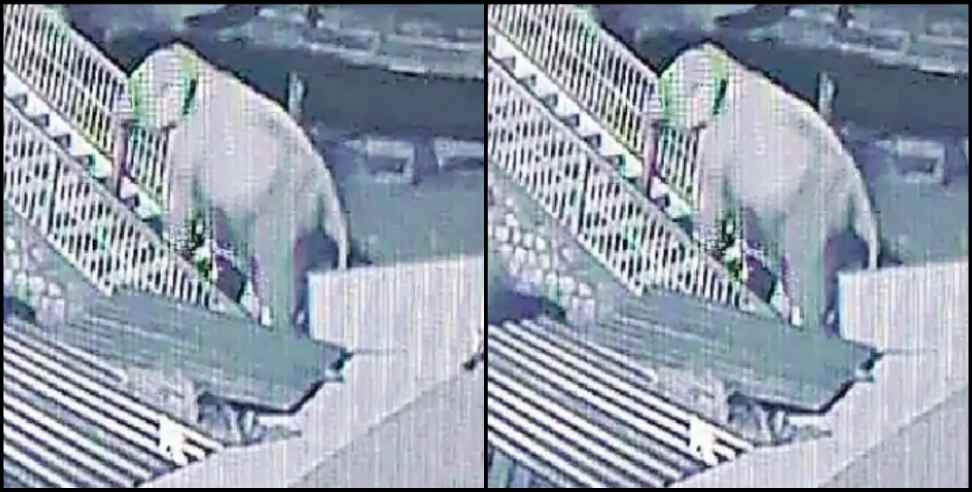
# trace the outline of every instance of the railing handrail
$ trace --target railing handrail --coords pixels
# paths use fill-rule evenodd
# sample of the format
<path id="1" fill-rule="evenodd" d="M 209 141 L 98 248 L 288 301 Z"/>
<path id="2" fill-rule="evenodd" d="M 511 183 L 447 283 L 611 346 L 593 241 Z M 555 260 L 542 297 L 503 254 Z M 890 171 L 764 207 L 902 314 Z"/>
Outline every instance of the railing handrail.
<path id="1" fill-rule="evenodd" d="M 169 251 L 169 261 L 174 262 L 175 267 L 199 278 L 211 297 L 206 308 L 213 308 L 213 302 L 228 313 L 242 315 L 244 311 L 240 305 L 221 292 L 217 286 L 199 274 L 196 268 L 169 247 L 154 231 L 123 204 L 102 183 L 90 176 L 87 170 L 45 132 L 41 129 L 18 107 L 5 96 L 3 100 L 3 109 L 4 119 L 13 118 L 39 142 L 44 152 L 52 153 L 60 162 L 69 167 L 88 185 L 92 187 L 93 192 L 101 196 L 105 205 L 116 215 L 125 219 L 127 227 L 131 227 L 144 238 L 156 243 L 156 248 Z M 49 243 L 70 263 L 100 290 L 104 295 L 112 295 L 119 286 L 109 278 L 105 287 L 101 283 L 102 279 L 96 278 L 71 255 L 55 242 Z M 6 188 L 11 185 L 4 182 L 4 200 L 6 200 Z M 56 196 L 50 196 L 52 208 Z M 19 214 L 24 215 L 13 205 L 12 209 Z M 45 234 L 49 234 L 50 230 L 40 231 Z"/>
<path id="2" fill-rule="evenodd" d="M 700 265 L 709 268 L 731 287 L 737 289 L 740 296 L 740 303 L 747 302 L 757 311 L 768 313 L 773 312 L 769 305 L 757 296 L 744 284 L 735 279 L 723 265 L 714 259 L 687 233 L 629 182 L 619 176 L 613 166 L 602 156 L 596 152 L 574 131 L 549 108 L 543 104 L 491 56 L 487 54 L 487 76 L 497 75 L 510 86 L 512 91 L 525 100 L 537 111 L 547 118 L 550 124 L 579 148 L 594 165 L 603 171 L 613 185 L 618 186 L 644 210 L 646 214 L 666 225 L 669 232 L 688 249 L 699 255 Z M 579 241 L 590 254 L 599 260 L 602 265 L 607 266 L 613 275 L 620 277 L 619 273 L 610 268 L 611 262 L 601 253 L 593 250 L 583 241 Z M 629 289 L 633 288 L 626 279 L 619 278 Z M 633 290 L 634 295 L 643 295 L 641 291 Z M 574 231 L 579 237 L 583 232 Z"/>
<path id="3" fill-rule="evenodd" d="M 596 24 L 592 24 L 585 14 L 571 5 L 534 5 L 501 4 L 487 6 L 487 12 L 498 12 L 500 8 L 519 9 L 537 23 L 547 24 L 534 13 L 535 9 L 550 8 L 576 21 L 577 24 L 587 26 L 588 31 L 599 42 L 604 44 L 630 68 L 639 73 L 647 79 L 657 84 L 659 77 L 623 44 L 612 35 Z M 618 97 L 619 101 L 638 115 L 643 115 L 645 108 L 641 108 L 623 93 L 613 81 L 606 77 L 600 77 L 599 80 L 608 83 L 611 93 Z M 615 128 L 608 127 L 607 130 L 620 142 L 637 156 L 642 152 L 643 142 L 629 140 Z M 523 43 L 514 38 L 500 24 L 496 16 L 487 15 L 488 27 L 493 29 L 517 46 L 523 48 Z M 540 66 L 547 65 L 545 61 L 536 59 L 533 53 L 524 50 L 524 54 L 528 56 Z M 576 99 L 571 90 L 566 90 L 556 78 L 553 82 L 558 85 L 562 91 Z M 592 67 L 588 60 L 582 59 L 583 66 L 592 68 L 592 71 L 601 74 L 597 67 Z M 591 112 L 585 101 L 577 101 L 585 111 Z M 563 44 L 559 39 L 552 38 L 556 43 Z M 608 123 L 601 118 L 594 118 L 603 123 Z M 636 136 L 644 132 L 635 132 Z M 649 94 L 655 89 L 651 87 Z"/>
<path id="4" fill-rule="evenodd" d="M 659 77 L 626 46 L 609 32 L 590 20 L 585 13 L 571 5 L 504 5 L 488 5 L 487 26 L 493 36 L 501 36 L 535 64 L 543 69 L 562 93 L 570 97 L 584 113 L 600 124 L 603 130 L 629 152 L 631 157 L 643 162 L 646 133 L 646 115 L 647 103 L 657 89 Z M 675 154 L 663 155 L 657 152 L 653 163 L 642 163 L 642 172 L 648 172 L 648 166 L 654 167 L 656 177 L 662 178 L 681 200 L 693 207 L 697 204 L 698 187 L 696 181 L 694 158 L 686 160 L 671 159 Z M 529 39 L 519 39 L 515 32 L 520 18 L 553 32 L 546 35 L 547 42 L 538 44 Z M 591 56 L 577 56 L 572 60 L 564 60 L 560 57 L 542 57 L 526 47 L 536 44 L 539 50 L 555 45 L 557 49 L 570 54 L 581 48 Z M 689 147 L 693 147 L 695 143 L 667 127 L 659 137 L 659 145 L 672 139 L 681 141 Z M 575 39 L 561 33 L 569 29 L 576 30 Z M 560 19 L 565 19 L 557 28 L 551 27 L 551 23 L 558 23 Z M 590 87 L 587 79 L 595 81 L 598 87 Z M 593 63 L 590 58 L 606 53 Z M 578 75 L 578 70 L 585 71 L 587 75 Z M 586 44 L 593 38 L 595 45 Z M 578 82 L 567 82 L 567 77 Z M 576 91 L 569 86 L 577 85 Z"/>

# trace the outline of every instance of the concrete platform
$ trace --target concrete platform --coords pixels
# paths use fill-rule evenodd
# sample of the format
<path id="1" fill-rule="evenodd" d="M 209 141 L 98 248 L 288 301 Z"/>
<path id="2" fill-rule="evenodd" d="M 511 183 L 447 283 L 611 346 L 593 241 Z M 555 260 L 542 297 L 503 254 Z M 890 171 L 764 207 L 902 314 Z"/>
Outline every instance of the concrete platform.
<path id="1" fill-rule="evenodd" d="M 746 455 L 735 462 L 678 485 L 687 488 L 779 488 L 820 487 L 892 437 L 913 424 L 923 415 L 962 391 L 968 392 L 968 267 L 966 261 L 947 265 L 869 272 L 842 278 L 842 324 L 851 336 L 872 340 L 887 349 L 893 349 L 874 368 L 874 384 L 858 384 L 829 411 L 822 423 L 834 430 L 831 438 Z M 961 448 L 935 452 L 962 453 Z M 960 429 L 940 429 L 941 434 L 955 432 Z"/>

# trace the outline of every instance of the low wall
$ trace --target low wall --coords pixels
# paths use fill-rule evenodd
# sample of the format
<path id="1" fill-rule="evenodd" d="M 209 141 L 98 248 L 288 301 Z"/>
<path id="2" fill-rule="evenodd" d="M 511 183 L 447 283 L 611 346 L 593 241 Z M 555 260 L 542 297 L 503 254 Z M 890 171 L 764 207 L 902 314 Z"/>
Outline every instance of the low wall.
<path id="1" fill-rule="evenodd" d="M 873 369 L 874 382 L 856 384 L 817 424 L 833 430 L 833 437 L 753 453 L 677 485 L 681 488 L 780 488 L 819 487 L 918 420 L 953 395 L 968 388 L 969 327 L 968 316 L 968 261 L 845 274 L 840 277 L 841 324 L 848 338 L 878 345 L 878 349 L 891 351 Z M 935 449 L 940 453 L 961 453 L 959 449 Z M 927 441 L 935 441 L 939 436 L 929 435 Z"/>
<path id="2" fill-rule="evenodd" d="M 14 298 L 29 306 L 34 312 L 37 321 L 43 325 L 61 323 L 77 314 L 84 306 L 85 299 L 102 295 L 89 283 L 25 221 L 14 213 L 4 201 L 3 212 L 4 217 L 3 248 L 3 286 L 4 296 Z"/>
<path id="3" fill-rule="evenodd" d="M 508 179 L 492 163 L 487 163 L 488 174 L 487 247 L 491 256 L 498 259 L 514 291 L 524 295 L 544 298 L 563 308 L 572 325 L 583 326 L 607 314 L 609 299 L 627 295 L 622 286 L 582 248 L 569 232 L 543 211 L 518 186 Z"/>
<path id="4" fill-rule="evenodd" d="M 245 448 L 231 449 L 153 482 L 150 487 L 192 486 L 197 487 L 280 487 L 294 483 L 337 452 L 374 430 L 380 424 L 427 392 L 452 379 L 477 376 L 462 370 L 461 366 L 471 352 L 477 329 L 481 328 L 485 278 L 485 265 L 483 256 L 467 256 L 416 263 L 309 275 L 312 332 L 314 336 L 355 349 L 370 351 L 351 359 L 343 371 L 344 382 L 326 385 L 297 412 L 293 423 L 302 430 L 302 437 Z M 408 452 L 395 449 L 387 453 Z M 420 428 L 407 432 L 424 432 Z"/>

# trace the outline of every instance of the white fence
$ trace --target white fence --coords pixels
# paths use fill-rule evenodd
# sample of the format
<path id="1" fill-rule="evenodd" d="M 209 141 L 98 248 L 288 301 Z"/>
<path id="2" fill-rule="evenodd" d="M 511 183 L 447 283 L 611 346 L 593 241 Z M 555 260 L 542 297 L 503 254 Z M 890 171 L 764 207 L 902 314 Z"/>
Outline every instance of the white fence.
<path id="1" fill-rule="evenodd" d="M 112 193 L 88 174 L 87 170 L 38 127 L 14 104 L 5 98 L 3 102 L 3 140 L 4 144 L 3 197 L 10 207 L 31 224 L 60 253 L 104 294 L 111 295 L 118 287 L 128 287 L 219 310 L 238 312 L 238 307 L 161 240 L 151 229 L 114 197 Z"/>
<path id="2" fill-rule="evenodd" d="M 554 80 L 556 84 L 634 155 L 641 156 L 645 146 L 647 101 L 657 89 L 658 77 L 625 46 L 590 20 L 584 12 L 574 6 L 550 4 L 536 5 L 501 4 L 487 6 L 487 21 L 490 34 L 503 36 Z M 685 201 L 694 207 L 698 202 L 697 169 L 698 137 L 686 135 L 666 127 L 660 135 L 654 166 L 659 177 Z"/>
<path id="3" fill-rule="evenodd" d="M 74 130 L 88 140 L 105 156 L 113 156 L 115 134 L 112 130 L 112 114 L 115 104 L 124 93 L 128 78 L 126 74 L 92 44 L 47 8 L 39 5 L 3 5 L 3 47 L 5 68 L 14 72 L 73 126 Z M 128 171 L 136 184 L 160 205 L 164 204 L 167 193 L 165 174 L 165 141 L 158 137 L 136 129 L 131 138 L 126 161 L 130 167 Z"/>

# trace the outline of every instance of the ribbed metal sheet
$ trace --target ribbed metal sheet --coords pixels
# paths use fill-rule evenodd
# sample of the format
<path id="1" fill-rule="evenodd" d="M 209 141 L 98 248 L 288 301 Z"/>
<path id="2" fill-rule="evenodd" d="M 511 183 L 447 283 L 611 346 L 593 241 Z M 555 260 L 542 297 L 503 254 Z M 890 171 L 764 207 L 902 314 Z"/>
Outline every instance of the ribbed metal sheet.
<path id="1" fill-rule="evenodd" d="M 693 411 L 672 403 L 648 387 L 645 369 L 606 349 L 564 336 L 562 327 L 553 334 L 553 321 L 541 320 L 489 326 L 487 336 L 487 440 L 489 448 L 489 487 L 500 487 L 550 484 L 559 487 L 665 487 L 704 470 L 708 467 L 688 450 L 688 427 Z M 725 430 L 716 428 L 717 446 L 715 450 L 721 463 L 753 449 L 751 444 Z"/>
<path id="2" fill-rule="evenodd" d="M 176 468 L 176 464 L 158 450 L 160 410 L 141 403 L 120 389 L 118 372 L 92 356 L 49 340 L 34 326 L 15 321 L 4 322 L 3 337 L 3 487 L 133 487 Z M 188 432 L 186 452 L 191 464 L 222 448 L 216 441 L 194 429 Z"/>

